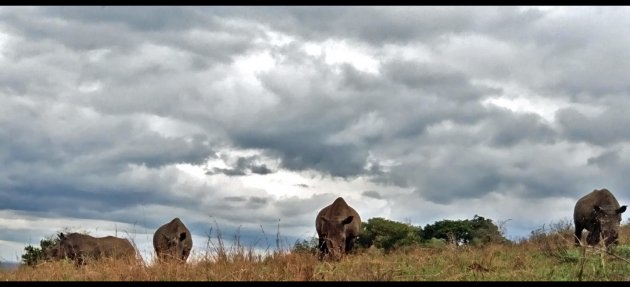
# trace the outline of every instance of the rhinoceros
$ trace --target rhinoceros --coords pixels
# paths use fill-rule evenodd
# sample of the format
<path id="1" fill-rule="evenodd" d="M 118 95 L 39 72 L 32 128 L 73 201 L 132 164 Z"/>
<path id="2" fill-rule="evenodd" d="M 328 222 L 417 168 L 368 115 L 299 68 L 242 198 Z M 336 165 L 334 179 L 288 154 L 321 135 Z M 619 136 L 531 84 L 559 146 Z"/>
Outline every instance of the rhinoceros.
<path id="1" fill-rule="evenodd" d="M 327 254 L 334 259 L 339 259 L 344 255 L 349 253 L 352 249 L 359 235 L 361 228 L 361 219 L 357 211 L 348 205 L 342 197 L 338 197 L 333 203 L 323 208 L 317 215 L 315 223 L 317 233 L 319 238 L 320 260 Z"/>
<path id="2" fill-rule="evenodd" d="M 98 260 L 104 258 L 126 259 L 135 258 L 137 254 L 135 249 L 129 240 L 112 236 L 100 237 L 100 238 L 78 233 L 69 233 L 71 234 L 58 233 L 58 243 L 46 248 L 44 256 L 47 260 L 68 258 L 75 261 L 78 264 L 84 264 L 89 260 Z"/>
<path id="3" fill-rule="evenodd" d="M 153 244 L 158 260 L 162 261 L 174 259 L 184 262 L 187 260 L 193 245 L 192 237 L 189 230 L 179 218 L 174 218 L 174 219 L 158 228 L 154 234 L 153 239 Z"/>
<path id="4" fill-rule="evenodd" d="M 621 215 L 626 209 L 626 205 L 620 206 L 617 200 L 611 192 L 605 188 L 603 189 L 595 190 L 579 199 L 576 204 L 574 210 L 575 238 L 575 244 L 580 245 L 583 228 L 589 231 L 586 241 L 587 245 L 597 245 L 600 241 L 600 237 L 603 237 L 605 246 L 618 243 L 618 232 L 621 220 Z"/>

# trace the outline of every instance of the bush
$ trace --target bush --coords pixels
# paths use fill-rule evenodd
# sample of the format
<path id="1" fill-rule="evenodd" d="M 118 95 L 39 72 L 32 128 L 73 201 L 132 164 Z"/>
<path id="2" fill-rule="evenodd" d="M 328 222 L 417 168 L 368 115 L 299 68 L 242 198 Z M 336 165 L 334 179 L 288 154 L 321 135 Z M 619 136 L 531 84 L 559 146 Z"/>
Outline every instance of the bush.
<path id="1" fill-rule="evenodd" d="M 397 247 L 414 245 L 421 242 L 421 235 L 422 231 L 419 227 L 415 227 L 411 225 L 378 217 L 369 219 L 368 222 L 362 224 L 362 229 L 363 229 L 358 241 L 358 245 L 364 248 L 368 248 L 373 245 L 377 248 L 381 248 L 388 252 Z"/>
<path id="2" fill-rule="evenodd" d="M 40 247 L 34 247 L 30 245 L 26 246 L 24 249 L 26 253 L 21 256 L 22 260 L 22 264 L 30 266 L 35 266 L 44 259 L 44 253 L 47 248 L 59 242 L 58 238 L 53 239 L 51 235 L 51 237 L 40 240 Z"/>
<path id="3" fill-rule="evenodd" d="M 304 253 L 317 254 L 318 250 L 318 245 L 319 241 L 318 238 L 314 237 L 309 240 L 305 239 L 301 240 L 297 239 L 291 251 L 293 253 Z"/>
<path id="4" fill-rule="evenodd" d="M 430 239 L 425 241 L 422 245 L 426 247 L 435 248 L 442 248 L 446 246 L 447 244 L 446 240 L 433 237 L 433 238 Z"/>
<path id="5" fill-rule="evenodd" d="M 426 225 L 423 230 L 423 240 L 429 240 L 435 238 L 446 240 L 447 243 L 460 245 L 461 244 L 483 245 L 490 243 L 504 243 L 509 242 L 502 234 L 497 226 L 493 223 L 491 219 L 487 219 L 481 216 L 475 215 L 472 220 L 444 220 L 435 222 L 434 224 Z"/>

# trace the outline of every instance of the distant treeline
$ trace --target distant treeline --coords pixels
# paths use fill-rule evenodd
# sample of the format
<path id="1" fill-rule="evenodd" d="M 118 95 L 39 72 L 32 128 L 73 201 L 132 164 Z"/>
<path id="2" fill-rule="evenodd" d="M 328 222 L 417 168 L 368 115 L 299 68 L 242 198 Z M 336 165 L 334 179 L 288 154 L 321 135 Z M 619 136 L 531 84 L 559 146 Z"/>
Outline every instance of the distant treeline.
<path id="1" fill-rule="evenodd" d="M 362 222 L 362 231 L 357 243 L 359 248 L 367 248 L 374 247 L 383 250 L 387 252 L 399 247 L 421 244 L 440 245 L 446 244 L 461 245 L 482 245 L 490 243 L 508 243 L 509 241 L 504 236 L 500 228 L 489 219 L 476 215 L 472 219 L 458 220 L 442 220 L 422 227 L 378 217 L 372 218 L 366 222 Z M 298 240 L 293 247 L 293 252 L 315 252 L 318 242 L 317 238 Z"/>
<path id="2" fill-rule="evenodd" d="M 366 222 L 362 222 L 362 232 L 357 242 L 358 248 L 367 248 L 374 247 L 388 252 L 396 248 L 421 244 L 430 245 L 444 245 L 448 244 L 459 245 L 482 245 L 490 243 L 505 243 L 509 242 L 504 236 L 499 227 L 490 219 L 475 215 L 472 219 L 458 220 L 443 220 L 427 225 L 423 228 L 419 226 L 414 226 L 408 223 L 399 222 L 379 217 L 371 218 Z M 22 256 L 22 264 L 32 266 L 37 264 L 44 258 L 44 249 L 57 243 L 58 237 L 52 236 L 41 240 L 39 247 L 29 245 L 25 247 L 25 252 Z M 316 252 L 318 242 L 317 238 L 297 240 L 292 248 L 291 252 Z"/>

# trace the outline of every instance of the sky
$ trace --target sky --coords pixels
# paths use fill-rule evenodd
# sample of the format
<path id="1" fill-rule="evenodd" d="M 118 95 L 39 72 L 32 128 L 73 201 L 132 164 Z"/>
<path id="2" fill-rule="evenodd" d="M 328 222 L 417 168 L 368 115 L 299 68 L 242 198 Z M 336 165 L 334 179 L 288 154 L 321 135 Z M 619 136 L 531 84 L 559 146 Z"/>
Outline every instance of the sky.
<path id="1" fill-rule="evenodd" d="M 237 237 L 242 245 L 264 250 L 276 248 L 277 237 L 286 248 L 298 240 L 316 237 L 314 222 L 318 211 L 341 196 L 359 213 L 363 222 L 377 216 L 422 227 L 443 219 L 470 219 L 479 214 L 502 226 L 509 240 L 525 237 L 545 224 L 571 219 L 576 200 L 595 189 L 608 188 L 623 206 L 629 202 L 630 181 L 630 72 L 630 7 L 400 7 L 281 7 L 192 7 L 0 7 L 0 261 L 18 261 L 26 246 L 64 230 L 86 232 L 95 236 L 114 235 L 132 240 L 146 261 L 152 258 L 152 234 L 159 226 L 178 216 L 193 233 L 193 252 L 201 255 L 220 233 L 226 243 Z"/>

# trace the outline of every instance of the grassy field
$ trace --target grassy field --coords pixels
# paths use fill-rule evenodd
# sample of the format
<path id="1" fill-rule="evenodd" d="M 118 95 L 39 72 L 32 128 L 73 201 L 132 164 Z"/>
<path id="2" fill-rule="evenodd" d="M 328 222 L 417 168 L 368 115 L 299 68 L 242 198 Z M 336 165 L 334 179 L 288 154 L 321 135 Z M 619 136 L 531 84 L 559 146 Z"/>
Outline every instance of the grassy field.
<path id="1" fill-rule="evenodd" d="M 528 238 L 512 244 L 479 246 L 457 246 L 442 244 L 403 247 L 387 254 L 377 249 L 362 249 L 338 262 L 320 261 L 315 255 L 308 253 L 275 252 L 265 255 L 256 255 L 249 248 L 238 246 L 230 250 L 222 248 L 212 248 L 205 257 L 183 264 L 154 264 L 147 266 L 141 263 L 107 260 L 79 267 L 65 261 L 47 262 L 34 267 L 21 266 L 17 270 L 0 271 L 0 281 L 48 280 L 63 281 L 73 280 L 158 281 L 170 280 L 183 281 L 345 281 L 476 281 L 491 280 L 530 281 L 534 280 L 553 281 L 630 281 L 630 226 L 624 225 L 621 230 L 620 243 L 610 255 L 595 247 L 573 247 L 572 232 L 567 228 L 550 232 L 538 231 Z"/>

